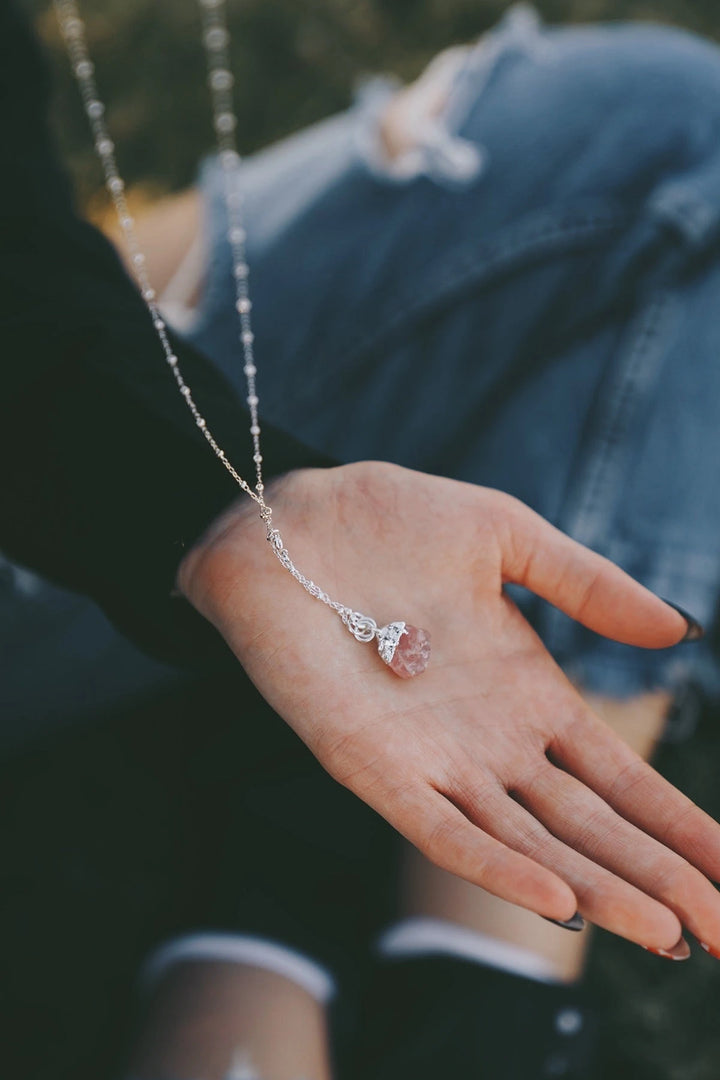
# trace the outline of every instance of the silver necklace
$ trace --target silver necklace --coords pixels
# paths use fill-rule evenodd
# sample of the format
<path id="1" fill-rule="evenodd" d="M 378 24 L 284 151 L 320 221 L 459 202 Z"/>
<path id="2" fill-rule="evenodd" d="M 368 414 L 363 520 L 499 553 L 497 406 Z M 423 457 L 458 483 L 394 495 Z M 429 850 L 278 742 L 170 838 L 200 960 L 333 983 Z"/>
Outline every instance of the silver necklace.
<path id="1" fill-rule="evenodd" d="M 245 255 L 246 232 L 243 223 L 243 194 L 239 183 L 241 159 L 236 146 L 237 119 L 233 105 L 233 77 L 229 63 L 229 33 L 225 17 L 225 0 L 199 0 L 218 153 L 223 172 L 229 243 L 232 253 L 240 341 L 242 349 L 256 478 L 255 490 L 237 471 L 215 439 L 180 370 L 147 271 L 145 256 L 139 246 L 115 155 L 115 148 L 105 122 L 105 107 L 98 95 L 93 64 L 88 55 L 85 27 L 76 0 L 52 0 L 93 135 L 95 148 L 102 164 L 107 190 L 112 198 L 140 292 L 149 311 L 169 367 L 195 421 L 215 455 L 237 483 L 259 506 L 259 515 L 266 528 L 266 537 L 277 559 L 312 597 L 316 598 L 336 612 L 353 636 L 360 642 L 377 641 L 378 654 L 394 673 L 406 679 L 421 673 L 430 661 L 430 637 L 428 632 L 398 619 L 380 628 L 373 619 L 334 600 L 314 582 L 301 573 L 293 563 L 278 529 L 273 526 L 271 507 L 265 502 L 256 381 L 257 369 L 254 356 L 249 289 L 249 268 Z"/>

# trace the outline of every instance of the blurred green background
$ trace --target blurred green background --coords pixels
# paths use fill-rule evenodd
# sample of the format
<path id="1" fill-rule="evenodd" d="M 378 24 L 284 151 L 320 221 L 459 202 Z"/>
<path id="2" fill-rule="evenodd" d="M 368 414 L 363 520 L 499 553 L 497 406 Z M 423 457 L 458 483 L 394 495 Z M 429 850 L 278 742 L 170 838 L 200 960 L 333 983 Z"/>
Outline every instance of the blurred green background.
<path id="1" fill-rule="evenodd" d="M 259 147 L 349 104 L 355 81 L 370 72 L 391 71 L 410 80 L 440 48 L 481 35 L 512 5 L 497 0 L 230 0 L 228 8 L 233 40 L 240 139 L 245 152 Z M 190 182 L 200 155 L 209 148 L 211 139 L 203 56 L 198 42 L 198 5 L 192 0 L 86 0 L 82 4 L 102 94 L 107 101 L 109 125 L 119 148 L 121 169 L 130 183 L 141 181 L 157 191 L 174 190 Z M 547 21 L 585 21 L 630 18 L 671 22 L 720 39 L 720 3 L 716 0 L 543 0 L 535 6 Z M 85 116 L 79 108 L 48 0 L 27 0 L 54 55 L 57 92 L 55 118 L 84 202 L 100 185 L 100 176 L 88 136 Z"/>
<path id="2" fill-rule="evenodd" d="M 439 49 L 483 34 L 510 5 L 499 0 L 244 0 L 230 2 L 241 148 L 249 152 L 349 104 L 356 81 L 369 73 L 390 71 L 410 80 Z M 151 196 L 179 188 L 192 180 L 198 159 L 212 144 L 196 3 L 191 0 L 87 0 L 81 5 L 88 21 L 90 45 L 122 171 L 129 182 L 143 185 Z M 638 1080 L 720 1080 L 720 965 L 695 948 L 692 962 L 674 965 L 598 932 L 589 981 L 604 1002 L 610 1025 L 603 1049 L 603 1078 Z M 47 0 L 26 0 L 50 51 L 56 74 L 55 123 L 83 203 L 92 208 L 102 185 L 86 126 Z M 716 0 L 544 0 L 536 5 L 547 22 L 638 19 L 672 23 L 720 39 L 720 3 Z M 720 716 L 705 708 L 694 740 L 664 746 L 657 761 L 660 769 L 716 817 L 720 815 L 717 764 L 720 760 Z"/>

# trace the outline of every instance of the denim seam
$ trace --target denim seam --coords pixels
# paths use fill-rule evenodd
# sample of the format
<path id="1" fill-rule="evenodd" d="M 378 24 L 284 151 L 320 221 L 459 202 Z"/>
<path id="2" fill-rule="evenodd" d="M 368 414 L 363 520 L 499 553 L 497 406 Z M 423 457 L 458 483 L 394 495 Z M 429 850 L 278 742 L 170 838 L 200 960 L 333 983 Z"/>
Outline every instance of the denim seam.
<path id="1" fill-rule="evenodd" d="M 398 333 L 406 323 L 424 318 L 435 309 L 448 303 L 468 288 L 486 286 L 497 276 L 546 257 L 591 247 L 628 224 L 628 214 L 606 207 L 578 210 L 575 217 L 566 209 L 550 217 L 544 212 L 540 221 L 529 224 L 523 221 L 498 237 L 483 244 L 463 245 L 449 256 L 440 272 L 434 269 L 429 281 L 415 283 L 412 296 L 405 299 L 395 297 L 384 319 L 382 310 L 377 314 L 371 331 L 345 348 L 342 370 L 338 369 L 327 354 L 317 355 L 315 370 L 303 372 L 303 384 L 297 391 L 299 398 L 313 399 L 321 389 L 325 394 L 334 384 L 347 379 L 347 365 L 360 362 L 364 354 L 380 348 L 384 340 Z"/>
<path id="2" fill-rule="evenodd" d="M 664 339 L 661 335 L 663 320 L 671 314 L 671 294 L 666 288 L 653 295 L 638 314 L 632 331 L 630 348 L 625 352 L 625 361 L 621 363 L 613 392 L 608 397 L 604 418 L 595 440 L 595 453 L 589 457 L 585 483 L 580 484 L 581 494 L 572 518 L 573 535 L 584 544 L 598 543 L 602 528 L 607 524 L 611 501 L 620 487 L 617 481 L 624 470 L 623 460 L 626 447 L 625 438 L 629 430 L 634 409 L 658 373 L 664 350 Z"/>
<path id="3" fill-rule="evenodd" d="M 648 299 L 636 317 L 630 333 L 629 344 L 621 354 L 612 389 L 601 403 L 599 415 L 593 422 L 594 431 L 585 458 L 585 465 L 572 480 L 558 526 L 580 543 L 601 551 L 606 550 L 609 542 L 608 528 L 614 520 L 613 505 L 623 487 L 622 478 L 626 471 L 627 437 L 636 409 L 658 376 L 665 356 L 667 336 L 664 332 L 678 307 L 677 295 L 666 286 L 657 289 Z M 544 628 L 546 641 L 550 650 L 561 650 L 574 629 L 556 609 L 548 609 Z"/>

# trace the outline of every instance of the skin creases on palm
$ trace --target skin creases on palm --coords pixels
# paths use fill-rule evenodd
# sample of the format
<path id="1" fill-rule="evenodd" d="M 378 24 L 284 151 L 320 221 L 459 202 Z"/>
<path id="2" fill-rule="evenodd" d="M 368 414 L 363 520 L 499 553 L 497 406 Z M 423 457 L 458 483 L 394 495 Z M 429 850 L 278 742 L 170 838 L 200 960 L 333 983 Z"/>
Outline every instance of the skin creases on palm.
<path id="1" fill-rule="evenodd" d="M 434 650 L 426 672 L 404 681 L 387 670 L 373 647 L 356 642 L 333 612 L 307 595 L 263 546 L 263 534 L 249 502 L 233 506 L 183 562 L 178 583 L 182 591 L 222 634 L 261 693 L 311 749 L 326 770 L 376 810 L 433 862 L 498 896 L 553 919 L 566 920 L 578 910 L 591 921 L 646 947 L 670 949 L 685 927 L 720 951 L 720 901 L 711 882 L 720 880 L 720 827 L 639 757 L 591 711 L 502 589 L 507 582 L 523 585 L 596 632 L 629 645 L 662 649 L 680 642 L 688 627 L 682 616 L 610 562 L 567 537 L 521 503 L 503 493 L 378 462 L 363 462 L 327 470 L 300 470 L 275 480 L 266 493 L 294 563 L 333 597 L 384 624 L 398 618 L 430 631 Z"/>

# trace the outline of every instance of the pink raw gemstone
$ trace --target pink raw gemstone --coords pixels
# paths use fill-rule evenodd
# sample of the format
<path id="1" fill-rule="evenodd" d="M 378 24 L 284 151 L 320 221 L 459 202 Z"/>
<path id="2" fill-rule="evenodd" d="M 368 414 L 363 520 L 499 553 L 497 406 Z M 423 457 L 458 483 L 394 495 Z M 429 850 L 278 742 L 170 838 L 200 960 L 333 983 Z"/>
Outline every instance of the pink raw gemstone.
<path id="1" fill-rule="evenodd" d="M 431 651 L 430 634 L 423 629 L 407 624 L 406 631 L 400 638 L 389 666 L 395 674 L 403 678 L 410 678 L 423 672 L 428 664 Z"/>

